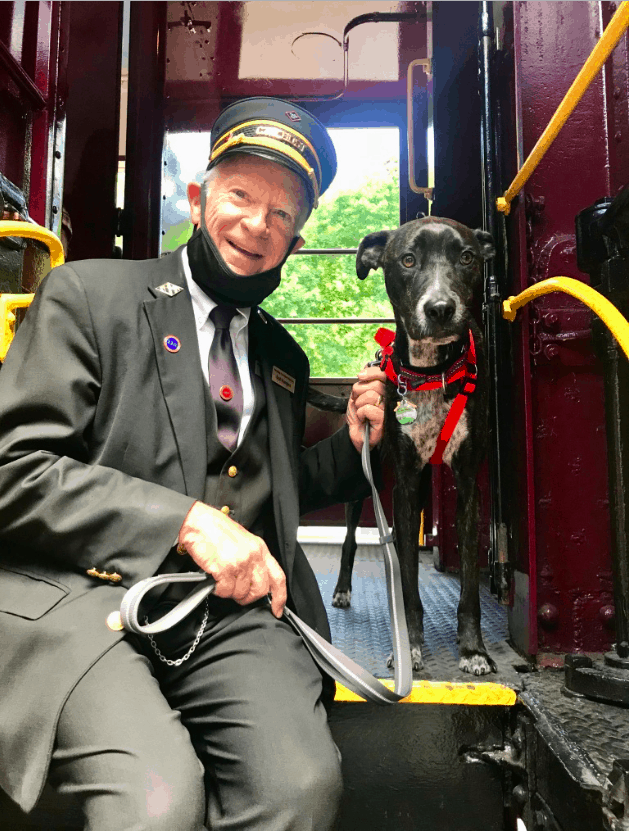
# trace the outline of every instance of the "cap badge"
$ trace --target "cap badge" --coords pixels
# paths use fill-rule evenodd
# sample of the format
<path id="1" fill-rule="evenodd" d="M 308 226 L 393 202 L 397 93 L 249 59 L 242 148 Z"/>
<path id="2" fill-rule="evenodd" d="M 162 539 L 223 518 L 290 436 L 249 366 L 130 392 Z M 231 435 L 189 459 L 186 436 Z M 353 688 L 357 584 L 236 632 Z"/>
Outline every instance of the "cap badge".
<path id="1" fill-rule="evenodd" d="M 297 112 L 293 111 L 286 111 L 285 114 L 291 121 L 295 122 L 299 122 L 301 121 L 301 117 Z"/>
<path id="2" fill-rule="evenodd" d="M 225 401 L 229 401 L 232 399 L 234 394 L 231 388 L 227 385 L 220 386 L 219 393 L 220 397 Z"/>
<path id="3" fill-rule="evenodd" d="M 176 336 L 172 335 L 167 335 L 164 339 L 163 343 L 166 350 L 171 353 L 176 353 L 180 350 L 181 346 L 181 342 Z"/>
<path id="4" fill-rule="evenodd" d="M 159 286 L 155 290 L 160 292 L 167 296 L 171 297 L 174 296 L 184 289 L 180 286 L 168 282 Z"/>

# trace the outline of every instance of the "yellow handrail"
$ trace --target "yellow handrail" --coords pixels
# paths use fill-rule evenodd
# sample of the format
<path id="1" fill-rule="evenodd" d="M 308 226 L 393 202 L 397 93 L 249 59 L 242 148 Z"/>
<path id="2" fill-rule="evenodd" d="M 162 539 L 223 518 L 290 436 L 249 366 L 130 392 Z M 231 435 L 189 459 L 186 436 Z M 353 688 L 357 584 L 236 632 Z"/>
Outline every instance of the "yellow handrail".
<path id="1" fill-rule="evenodd" d="M 53 268 L 63 264 L 65 259 L 62 244 L 58 237 L 51 231 L 44 227 L 26 222 L 9 220 L 2 220 L 0 223 L 0 237 L 20 237 L 34 239 L 40 241 L 48 247 L 50 253 L 51 267 Z"/>
<path id="2" fill-rule="evenodd" d="M 566 293 L 578 299 L 594 311 L 610 330 L 629 360 L 629 323 L 613 304 L 598 292 L 580 281 L 572 278 L 564 277 L 554 277 L 535 284 L 516 296 L 512 296 L 503 302 L 503 317 L 512 322 L 515 318 L 517 310 L 532 300 L 536 298 L 552 292 L 559 291 Z"/>
<path id="3" fill-rule="evenodd" d="M 0 220 L 0 237 L 20 237 L 38 240 L 46 245 L 49 250 L 51 264 L 52 268 L 64 264 L 64 252 L 61 242 L 55 234 L 44 227 L 26 222 L 9 220 Z M 29 293 L 11 294 L 5 293 L 0 295 L 0 362 L 4 361 L 15 333 L 14 329 L 16 318 L 14 311 L 18 308 L 28 308 L 35 294 Z"/>
<path id="4" fill-rule="evenodd" d="M 496 200 L 497 210 L 508 215 L 511 203 L 528 180 L 598 72 L 613 50 L 629 25 L 629 0 L 623 0 L 604 32 L 580 71 L 536 144 L 504 195 Z"/>

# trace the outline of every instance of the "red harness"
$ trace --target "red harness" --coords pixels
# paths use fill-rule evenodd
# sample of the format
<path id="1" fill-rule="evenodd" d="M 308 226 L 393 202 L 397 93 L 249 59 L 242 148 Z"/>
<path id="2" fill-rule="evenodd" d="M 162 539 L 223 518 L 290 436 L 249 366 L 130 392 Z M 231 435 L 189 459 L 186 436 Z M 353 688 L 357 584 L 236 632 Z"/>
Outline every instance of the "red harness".
<path id="1" fill-rule="evenodd" d="M 476 353 L 473 332 L 469 329 L 469 345 L 467 351 L 443 373 L 431 375 L 420 373 L 403 366 L 396 372 L 393 360 L 395 336 L 395 331 L 385 328 L 379 328 L 375 335 L 375 340 L 381 347 L 379 358 L 381 368 L 389 379 L 397 386 L 398 393 L 403 396 L 408 392 L 435 390 L 441 388 L 445 391 L 447 385 L 463 379 L 465 382 L 462 389 L 453 401 L 438 439 L 435 450 L 430 460 L 433 465 L 442 464 L 443 454 L 464 410 L 469 396 L 474 392 L 477 378 Z"/>

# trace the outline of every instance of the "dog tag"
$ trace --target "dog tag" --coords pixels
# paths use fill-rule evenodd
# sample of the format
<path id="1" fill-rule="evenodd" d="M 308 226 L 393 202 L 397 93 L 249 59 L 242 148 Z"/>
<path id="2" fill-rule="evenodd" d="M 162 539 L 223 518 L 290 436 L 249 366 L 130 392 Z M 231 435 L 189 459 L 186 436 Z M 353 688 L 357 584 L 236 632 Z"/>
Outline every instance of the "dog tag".
<path id="1" fill-rule="evenodd" d="M 414 422 L 417 414 L 417 406 L 403 398 L 402 400 L 398 402 L 394 410 L 395 416 L 398 422 L 403 425 Z"/>

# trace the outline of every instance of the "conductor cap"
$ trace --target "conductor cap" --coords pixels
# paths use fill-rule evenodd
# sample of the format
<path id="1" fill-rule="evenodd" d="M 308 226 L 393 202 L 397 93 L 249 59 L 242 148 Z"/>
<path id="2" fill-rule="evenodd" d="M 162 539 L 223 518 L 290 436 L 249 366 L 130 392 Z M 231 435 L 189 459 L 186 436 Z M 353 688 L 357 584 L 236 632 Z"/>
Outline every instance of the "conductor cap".
<path id="1" fill-rule="evenodd" d="M 211 169 L 221 160 L 237 153 L 247 153 L 259 156 L 283 165 L 298 175 L 305 184 L 311 203 L 311 207 L 317 207 L 319 197 L 330 185 L 336 173 L 337 167 L 336 153 L 328 131 L 320 121 L 303 108 L 280 99 L 265 97 L 255 97 L 241 100 L 227 107 L 217 118 L 212 128 L 210 155 L 207 170 Z"/>

